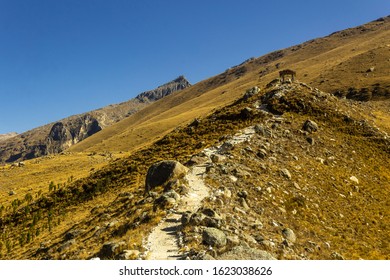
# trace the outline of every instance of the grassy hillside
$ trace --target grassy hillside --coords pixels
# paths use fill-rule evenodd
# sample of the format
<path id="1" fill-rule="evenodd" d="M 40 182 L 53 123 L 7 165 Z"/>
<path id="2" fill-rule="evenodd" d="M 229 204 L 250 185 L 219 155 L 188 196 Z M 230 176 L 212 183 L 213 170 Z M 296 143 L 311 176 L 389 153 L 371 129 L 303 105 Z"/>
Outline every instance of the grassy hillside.
<path id="1" fill-rule="evenodd" d="M 238 199 L 224 202 L 227 206 L 223 209 L 207 199 L 204 206 L 214 208 L 224 216 L 235 215 L 244 221 L 244 227 L 236 229 L 251 235 L 251 219 L 261 219 L 264 226 L 263 238 L 279 241 L 279 227 L 269 227 L 273 222 L 293 228 L 299 239 L 292 251 L 277 247 L 266 248 L 280 258 L 329 258 L 335 251 L 347 258 L 385 259 L 389 257 L 388 232 L 389 203 L 387 196 L 390 186 L 388 159 L 390 126 L 389 102 L 386 98 L 390 85 L 389 74 L 389 55 L 390 19 L 386 18 L 360 27 L 347 30 L 248 61 L 225 72 L 158 101 L 129 117 L 79 143 L 63 154 L 28 161 L 22 166 L 3 165 L 0 169 L 0 257 L 6 259 L 85 259 L 101 255 L 104 244 L 110 241 L 121 242 L 120 249 L 144 250 L 141 242 L 150 231 L 170 209 L 156 208 L 154 197 L 144 197 L 144 181 L 148 167 L 157 160 L 174 159 L 184 163 L 203 149 L 220 143 L 239 130 L 251 125 L 260 124 L 272 130 L 275 137 L 266 141 L 259 137 L 252 143 L 234 149 L 225 169 L 239 163 L 248 167 L 250 176 L 234 184 L 217 172 L 209 175 L 207 179 L 211 188 L 217 189 L 222 185 L 228 186 L 234 194 L 246 190 L 255 199 L 247 201 L 253 209 L 248 216 L 230 212 L 237 206 Z M 293 84 L 286 88 L 284 97 L 268 103 L 268 109 L 283 116 L 280 120 L 257 109 L 255 104 L 265 103 L 265 97 L 276 93 L 276 88 L 265 86 L 278 76 L 278 70 L 286 68 L 296 69 L 300 81 L 310 85 Z M 338 99 L 327 93 L 346 92 L 351 88 L 371 94 L 372 99 L 364 103 L 345 99 Z M 319 124 L 319 132 L 313 136 L 314 144 L 310 146 L 306 136 L 300 132 L 303 122 L 310 118 Z M 256 154 L 264 140 L 272 147 L 269 152 L 275 160 L 261 162 L 249 152 Z M 206 249 L 193 236 L 193 229 L 186 228 L 187 246 L 197 252 Z M 293 181 L 284 180 L 279 174 L 280 168 L 288 168 L 292 174 Z M 254 85 L 262 89 L 259 93 L 249 98 L 242 98 Z M 307 250 L 309 242 L 320 244 L 321 250 Z M 267 187 L 271 187 L 271 196 L 261 199 Z M 253 108 L 251 115 L 241 113 L 245 107 Z M 189 125 L 195 118 L 201 119 L 197 126 Z M 350 179 L 353 175 L 360 180 L 357 186 Z M 262 194 L 258 194 L 253 186 L 260 187 Z M 333 157 L 331 164 L 324 164 Z M 224 250 L 214 254 L 223 255 Z M 265 212 L 253 210 L 262 208 Z"/>
<path id="2" fill-rule="evenodd" d="M 101 132 L 71 148 L 71 151 L 131 151 L 148 144 L 179 125 L 190 122 L 193 118 L 206 115 L 216 108 L 225 106 L 238 98 L 246 89 L 255 85 L 264 86 L 272 80 L 278 77 L 278 71 L 285 68 L 290 68 L 296 70 L 298 79 L 332 93 L 340 91 L 347 95 L 348 89 L 353 88 L 359 91 L 363 88 L 367 88 L 371 96 L 377 94 L 379 98 L 385 96 L 390 97 L 390 77 L 389 73 L 390 65 L 390 46 L 388 40 L 390 36 L 390 18 L 385 18 L 362 26 L 335 33 L 327 37 L 312 40 L 299 45 L 271 53 L 232 68 L 221 74 L 199 83 L 192 87 L 172 95 L 159 101 L 142 111 Z M 374 67 L 372 73 L 367 71 Z"/>

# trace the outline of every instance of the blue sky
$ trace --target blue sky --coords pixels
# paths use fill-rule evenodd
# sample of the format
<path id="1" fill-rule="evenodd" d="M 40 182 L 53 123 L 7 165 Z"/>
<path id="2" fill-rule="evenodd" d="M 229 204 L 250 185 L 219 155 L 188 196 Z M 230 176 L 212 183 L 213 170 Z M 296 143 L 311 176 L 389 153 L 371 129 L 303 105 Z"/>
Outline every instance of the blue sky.
<path id="1" fill-rule="evenodd" d="M 0 0 L 0 134 L 13 131 L 22 132 L 71 115 L 88 111 L 132 98 L 140 92 L 154 88 L 183 74 L 193 83 L 217 74 L 251 57 L 257 57 L 272 51 L 293 45 L 340 30 L 362 24 L 390 14 L 390 0 L 353 1 L 349 0 L 296 1 L 228 0 L 198 0 L 194 1 L 178 0 L 33 0 Z"/>

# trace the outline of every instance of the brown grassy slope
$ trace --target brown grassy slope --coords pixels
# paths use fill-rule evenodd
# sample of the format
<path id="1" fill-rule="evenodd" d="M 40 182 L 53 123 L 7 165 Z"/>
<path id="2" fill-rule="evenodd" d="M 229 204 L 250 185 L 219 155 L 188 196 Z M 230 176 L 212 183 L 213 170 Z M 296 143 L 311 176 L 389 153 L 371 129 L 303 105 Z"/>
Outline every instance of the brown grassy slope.
<path id="1" fill-rule="evenodd" d="M 280 229 L 270 227 L 267 221 L 276 220 L 280 225 L 292 227 L 299 237 L 294 254 L 279 255 L 282 259 L 304 254 L 304 258 L 328 258 L 333 251 L 341 253 L 347 258 L 386 258 L 389 250 L 387 240 L 389 209 L 387 195 L 389 186 L 388 167 L 385 163 L 388 156 L 388 142 L 381 142 L 382 134 L 368 125 L 361 125 L 363 113 L 358 104 L 338 100 L 327 95 L 316 96 L 306 89 L 299 88 L 287 93 L 286 97 L 272 104 L 272 109 L 284 113 L 284 121 L 273 128 L 274 139 L 270 140 L 272 153 L 277 161 L 261 162 L 252 156 L 248 160 L 243 155 L 250 152 L 245 145 L 234 150 L 234 164 L 245 164 L 255 171 L 248 180 L 241 180 L 235 185 L 230 186 L 228 181 L 221 184 L 232 189 L 234 194 L 244 188 L 250 193 L 250 198 L 258 197 L 253 186 L 268 187 L 267 182 L 272 182 L 274 199 L 269 201 L 265 193 L 256 200 L 249 200 L 252 209 L 265 209 L 264 215 L 255 211 L 239 218 L 245 221 L 248 217 L 261 219 L 265 225 L 263 234 L 277 242 Z M 124 241 L 123 249 L 142 249 L 142 240 L 148 232 L 165 214 L 164 210 L 153 211 L 153 199 L 143 199 L 143 184 L 146 172 L 151 163 L 163 159 L 175 159 L 184 162 L 193 154 L 208 146 L 218 143 L 221 136 L 234 134 L 238 129 L 259 123 L 268 126 L 272 124 L 267 116 L 260 112 L 249 118 L 244 118 L 240 112 L 245 107 L 250 106 L 266 92 L 264 92 L 250 99 L 222 109 L 202 120 L 197 127 L 184 127 L 176 129 L 154 144 L 137 152 L 126 158 L 115 161 L 88 177 L 70 184 L 67 188 L 51 193 L 30 206 L 30 212 L 25 214 L 25 208 L 20 207 L 16 215 L 4 215 L 3 220 L 8 226 L 1 242 L 12 241 L 12 249 L 8 252 L 5 244 L 1 252 L 3 258 L 41 258 L 70 259 L 89 258 L 99 255 L 104 243 L 111 241 Z M 303 122 L 307 118 L 314 119 L 320 126 L 320 131 L 314 135 L 316 144 L 312 146 L 308 144 L 303 134 L 299 131 Z M 287 181 L 278 175 L 280 168 L 288 168 L 301 189 L 293 190 L 292 181 Z M 324 246 L 325 242 L 331 243 L 331 250 L 325 249 L 305 252 L 310 241 Z M 80 232 L 73 243 L 67 243 L 66 234 L 70 229 Z M 360 178 L 359 189 L 355 189 L 348 179 L 351 174 Z M 47 218 L 39 220 L 35 226 L 30 222 L 38 210 Z M 19 238 L 38 229 L 40 234 L 28 241 Z M 317 158 L 325 158 L 335 156 L 334 161 L 328 165 L 321 164 Z M 264 139 L 260 139 L 251 149 L 255 153 Z M 294 197 L 304 194 L 303 206 Z M 233 208 L 235 201 L 223 210 L 229 211 Z M 354 245 L 355 239 L 362 242 Z M 294 160 L 292 156 L 297 156 L 299 161 Z M 370 160 L 366 155 L 370 155 L 374 160 Z M 291 214 L 295 208 L 297 213 Z M 302 101 L 305 105 L 302 111 Z"/>
<path id="2" fill-rule="evenodd" d="M 8 206 L 15 197 L 8 197 L 8 184 L 20 188 L 20 192 L 16 189 L 18 199 L 22 200 L 32 187 L 34 196 L 39 187 L 48 190 L 48 181 L 62 182 L 72 175 L 77 178 L 87 178 L 71 184 L 71 188 L 78 188 L 82 193 L 89 190 L 82 185 L 97 186 L 107 182 L 103 178 L 113 177 L 108 185 L 109 192 L 103 194 L 99 191 L 85 200 L 75 194 L 66 196 L 68 203 L 56 202 L 58 208 L 66 210 L 65 216 L 61 216 L 61 225 L 53 228 L 51 233 L 43 229 L 40 234 L 30 245 L 19 247 L 18 243 L 19 225 L 7 227 L 14 230 L 15 249 L 11 255 L 4 255 L 6 249 L 2 248 L 3 258 L 28 258 L 43 257 L 34 255 L 41 241 L 50 240 L 62 240 L 65 231 L 69 230 L 73 225 L 93 232 L 96 225 L 104 227 L 104 221 L 100 221 L 99 213 L 89 213 L 96 204 L 102 204 L 102 213 L 118 217 L 122 231 L 116 234 L 115 238 L 129 237 L 131 242 L 139 242 L 140 237 L 134 233 L 142 234 L 153 225 L 145 224 L 132 229 L 131 224 L 142 216 L 142 208 L 147 214 L 151 206 L 146 204 L 145 209 L 138 204 L 139 196 L 119 203 L 115 202 L 116 195 L 125 192 L 133 192 L 138 195 L 142 193 L 143 181 L 148 165 L 157 160 L 170 158 L 182 160 L 200 149 L 196 144 L 205 140 L 205 145 L 214 143 L 218 138 L 250 123 L 230 118 L 210 121 L 204 124 L 201 134 L 183 134 L 173 131 L 164 141 L 147 148 L 147 144 L 152 142 L 177 126 L 190 121 L 195 117 L 202 115 L 229 102 L 242 95 L 246 89 L 255 85 L 263 85 L 277 76 L 276 64 L 281 63 L 279 68 L 291 68 L 298 71 L 298 80 L 320 84 L 320 89 L 331 83 L 331 89 L 338 89 L 337 76 L 326 82 L 321 82 L 324 78 L 321 73 L 330 75 L 333 71 L 322 71 L 333 65 L 335 71 L 343 59 L 352 61 L 355 53 L 352 49 L 358 48 L 360 55 L 386 42 L 389 37 L 389 22 L 368 23 L 375 30 L 363 32 L 351 29 L 348 36 L 336 34 L 326 38 L 316 40 L 250 61 L 243 65 L 232 68 L 217 76 L 202 82 L 184 91 L 157 103 L 120 123 L 113 127 L 110 134 L 88 140 L 79 150 L 122 150 L 129 151 L 145 147 L 137 153 L 132 153 L 131 157 L 110 164 L 92 176 L 88 176 L 92 166 L 99 168 L 105 163 L 100 162 L 90 163 L 87 154 L 67 154 L 42 161 L 36 171 L 30 168 L 30 162 L 26 162 L 26 169 L 8 170 L 9 166 L 0 171 L 0 187 Z M 375 66 L 382 71 L 370 73 L 379 77 L 370 76 L 366 79 L 360 78 L 367 73 L 356 73 L 352 71 L 340 71 L 341 84 L 349 87 L 349 83 L 357 88 L 377 83 L 388 85 L 387 67 L 377 66 L 387 62 L 375 59 Z M 78 245 L 65 258 L 76 258 L 89 257 L 98 251 L 103 242 L 113 238 L 110 230 L 100 238 L 92 238 L 86 234 L 85 245 Z M 388 109 L 382 101 L 379 106 L 373 106 L 376 110 L 371 118 L 385 129 L 388 118 Z M 83 255 L 77 249 L 84 246 L 88 252 Z M 386 54 L 388 48 L 379 48 L 380 52 Z M 55 253 L 52 257 L 59 258 L 62 255 Z M 362 69 L 366 69 L 371 64 L 362 65 Z M 160 122 L 157 126 L 149 118 Z M 127 167 L 136 165 L 136 170 Z M 129 248 L 138 247 L 129 243 Z M 330 57 L 331 66 L 326 64 Z M 130 237 L 133 233 L 135 241 Z M 136 211 L 141 207 L 141 212 Z"/>
<path id="3" fill-rule="evenodd" d="M 159 101 L 138 113 L 72 147 L 70 151 L 131 151 L 150 143 L 178 125 L 190 122 L 193 118 L 203 116 L 215 109 L 224 106 L 234 100 L 246 89 L 255 85 L 263 86 L 278 76 L 279 69 L 290 68 L 297 71 L 299 79 L 330 92 L 345 90 L 352 87 L 358 89 L 379 84 L 390 92 L 390 62 L 388 58 L 390 54 L 390 17 L 380 21 L 375 21 L 362 26 L 335 33 L 329 36 L 309 41 L 299 45 L 263 56 L 232 68 L 221 74 L 199 83 L 190 88 Z M 365 72 L 371 67 L 375 67 L 374 71 L 369 73 Z"/>

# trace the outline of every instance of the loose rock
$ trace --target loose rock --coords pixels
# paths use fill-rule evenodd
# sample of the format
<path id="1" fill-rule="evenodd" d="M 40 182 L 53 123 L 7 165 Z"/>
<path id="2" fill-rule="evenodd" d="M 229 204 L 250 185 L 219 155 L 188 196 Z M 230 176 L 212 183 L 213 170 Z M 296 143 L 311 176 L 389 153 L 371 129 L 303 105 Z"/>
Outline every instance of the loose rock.
<path id="1" fill-rule="evenodd" d="M 290 180 L 292 177 L 291 173 L 286 169 L 284 168 L 280 170 L 281 174 L 281 175 Z"/>
<path id="2" fill-rule="evenodd" d="M 285 239 L 290 242 L 294 243 L 296 240 L 296 236 L 293 230 L 289 229 L 290 228 L 286 228 L 282 230 L 282 234 Z"/>
<path id="3" fill-rule="evenodd" d="M 311 120 L 306 120 L 302 127 L 302 130 L 306 131 L 310 133 L 315 132 L 318 130 L 318 124 Z"/>
<path id="4" fill-rule="evenodd" d="M 202 235 L 203 241 L 206 244 L 215 247 L 222 247 L 226 245 L 227 241 L 227 239 L 225 233 L 219 229 L 213 228 L 207 227 L 209 228 L 205 228 Z"/>

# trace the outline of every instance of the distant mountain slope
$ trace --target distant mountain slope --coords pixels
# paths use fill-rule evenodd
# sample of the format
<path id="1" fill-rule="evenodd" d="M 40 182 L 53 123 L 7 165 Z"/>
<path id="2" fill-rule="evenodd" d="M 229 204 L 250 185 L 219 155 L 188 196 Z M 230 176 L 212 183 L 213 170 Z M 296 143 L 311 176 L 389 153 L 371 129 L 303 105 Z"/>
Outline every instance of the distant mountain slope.
<path id="1" fill-rule="evenodd" d="M 189 122 L 194 118 L 203 116 L 209 113 L 214 109 L 228 104 L 237 98 L 245 90 L 256 85 L 261 87 L 278 77 L 279 70 L 288 68 L 296 70 L 298 79 L 306 82 L 339 96 L 361 100 L 390 98 L 390 40 L 390 17 L 385 17 L 361 26 L 337 32 L 325 37 L 316 39 L 285 49 L 276 51 L 260 57 L 250 59 L 239 65 L 228 69 L 223 73 L 196 84 L 192 87 L 176 93 L 155 103 L 134 115 L 89 138 L 81 143 L 72 147 L 71 151 L 131 151 L 143 146 L 160 137 L 177 126 Z"/>
<path id="2" fill-rule="evenodd" d="M 182 75 L 174 80 L 163 85 L 153 90 L 147 91 L 128 101 L 118 104 L 110 105 L 106 107 L 89 112 L 69 117 L 56 122 L 23 133 L 11 139 L 10 135 L 6 135 L 0 138 L 0 162 L 10 162 L 38 157 L 43 155 L 60 153 L 75 144 L 85 139 L 99 131 L 131 115 L 152 103 L 172 93 L 189 87 L 190 83 Z"/>
<path id="3" fill-rule="evenodd" d="M 15 132 L 10 132 L 12 133 L 0 134 L 0 141 L 3 141 L 13 137 L 17 135 L 17 133 Z"/>

